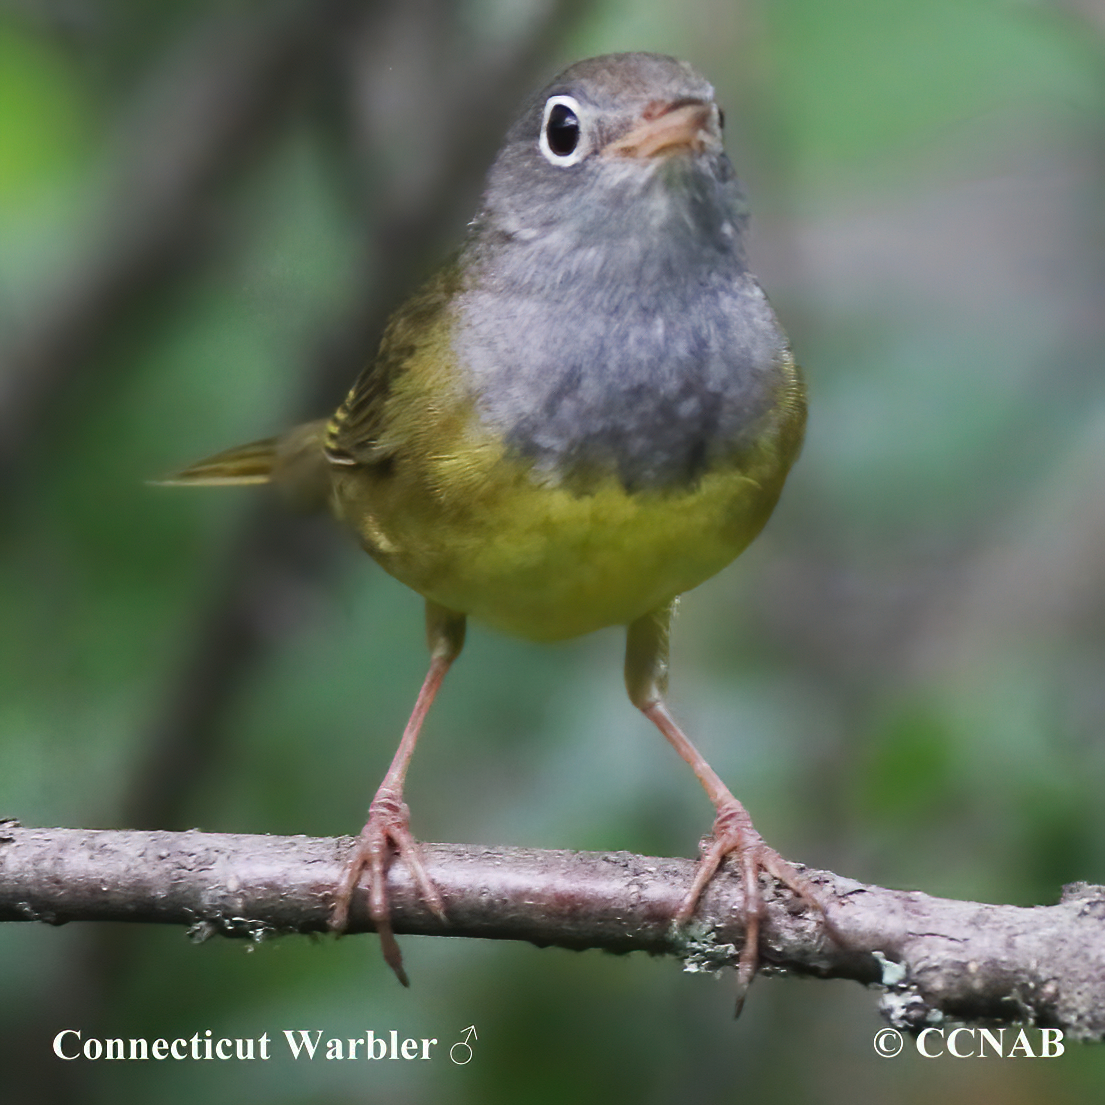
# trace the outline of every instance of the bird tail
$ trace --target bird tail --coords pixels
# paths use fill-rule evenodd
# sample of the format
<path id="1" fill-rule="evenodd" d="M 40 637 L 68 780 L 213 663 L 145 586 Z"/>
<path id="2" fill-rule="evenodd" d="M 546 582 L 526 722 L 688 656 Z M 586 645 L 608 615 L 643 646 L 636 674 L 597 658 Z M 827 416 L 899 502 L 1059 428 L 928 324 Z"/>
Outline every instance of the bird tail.
<path id="1" fill-rule="evenodd" d="M 329 466 L 323 451 L 323 442 L 326 419 L 298 426 L 280 436 L 260 440 L 226 450 L 199 461 L 167 476 L 150 482 L 158 486 L 234 486 L 270 483 L 276 485 L 299 509 L 314 509 L 326 504 L 330 489 Z"/>
<path id="2" fill-rule="evenodd" d="M 208 457 L 165 477 L 150 482 L 159 486 L 232 486 L 269 483 L 276 463 L 279 438 L 272 437 L 232 448 Z"/>

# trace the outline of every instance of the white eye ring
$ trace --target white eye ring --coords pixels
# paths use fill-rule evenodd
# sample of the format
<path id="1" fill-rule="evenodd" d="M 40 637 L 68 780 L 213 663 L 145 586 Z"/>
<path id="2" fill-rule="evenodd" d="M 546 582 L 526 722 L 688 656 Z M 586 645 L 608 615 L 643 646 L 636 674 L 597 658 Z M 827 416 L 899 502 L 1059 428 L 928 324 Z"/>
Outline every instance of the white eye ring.
<path id="1" fill-rule="evenodd" d="M 543 155 L 550 163 L 559 167 L 567 167 L 578 163 L 583 157 L 586 151 L 582 133 L 582 111 L 578 102 L 573 97 L 566 95 L 554 95 L 547 100 L 544 109 L 539 138 L 539 147 Z M 561 105 L 573 114 L 580 127 L 580 136 L 574 148 L 566 154 L 559 154 L 553 150 L 549 143 L 548 128 L 553 109 Z"/>

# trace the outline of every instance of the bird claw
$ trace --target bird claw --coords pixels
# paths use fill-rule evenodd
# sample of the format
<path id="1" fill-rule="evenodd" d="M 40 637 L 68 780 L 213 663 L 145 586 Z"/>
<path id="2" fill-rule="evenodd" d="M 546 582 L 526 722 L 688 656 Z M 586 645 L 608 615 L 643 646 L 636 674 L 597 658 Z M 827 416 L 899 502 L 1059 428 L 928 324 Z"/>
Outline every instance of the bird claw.
<path id="1" fill-rule="evenodd" d="M 735 856 L 740 870 L 744 899 L 745 938 L 738 958 L 736 1016 L 740 1014 L 749 987 L 755 975 L 759 960 L 758 947 L 760 930 L 766 907 L 759 876 L 763 872 L 784 884 L 807 905 L 820 913 L 831 935 L 837 939 L 836 929 L 827 918 L 824 907 L 812 890 L 808 882 L 791 863 L 765 844 L 744 807 L 734 798 L 720 807 L 710 836 L 701 843 L 702 853 L 693 883 L 673 917 L 675 924 L 681 927 L 691 919 L 707 886 L 727 856 Z"/>
<path id="2" fill-rule="evenodd" d="M 369 913 L 380 939 L 383 957 L 402 985 L 409 986 L 400 950 L 392 929 L 386 875 L 396 853 L 409 869 L 423 901 L 442 922 L 446 921 L 443 899 L 426 871 L 420 846 L 409 830 L 409 809 L 399 794 L 381 787 L 369 808 L 368 818 L 354 846 L 336 890 L 330 924 L 332 930 L 341 933 L 347 928 L 352 897 L 364 871 L 369 873 Z"/>

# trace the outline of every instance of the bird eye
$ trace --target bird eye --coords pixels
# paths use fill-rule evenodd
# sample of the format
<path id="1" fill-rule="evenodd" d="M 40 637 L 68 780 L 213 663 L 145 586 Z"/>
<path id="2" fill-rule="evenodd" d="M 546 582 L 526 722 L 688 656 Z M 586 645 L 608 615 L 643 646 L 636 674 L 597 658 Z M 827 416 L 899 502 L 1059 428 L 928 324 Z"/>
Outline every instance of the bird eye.
<path id="1" fill-rule="evenodd" d="M 574 152 L 579 142 L 580 132 L 578 117 L 566 104 L 556 104 L 551 108 L 545 131 L 546 136 L 551 152 L 558 157 L 565 157 Z"/>
<path id="2" fill-rule="evenodd" d="M 718 110 L 718 119 L 719 129 L 724 130 L 725 122 L 725 115 L 724 110 L 719 107 Z"/>
<path id="3" fill-rule="evenodd" d="M 571 96 L 559 95 L 549 98 L 545 106 L 539 144 L 542 153 L 551 163 L 562 167 L 577 163 L 582 157 L 580 113 L 579 104 Z"/>

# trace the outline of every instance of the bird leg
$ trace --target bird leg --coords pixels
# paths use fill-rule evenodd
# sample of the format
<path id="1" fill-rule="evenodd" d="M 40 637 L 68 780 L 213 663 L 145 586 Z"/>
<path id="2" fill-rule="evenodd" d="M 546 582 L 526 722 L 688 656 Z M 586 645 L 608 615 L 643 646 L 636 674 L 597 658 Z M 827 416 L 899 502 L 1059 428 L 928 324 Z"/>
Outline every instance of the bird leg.
<path id="1" fill-rule="evenodd" d="M 387 872 L 396 851 L 409 868 L 425 904 L 444 922 L 444 906 L 439 892 L 427 874 L 419 847 L 409 829 L 409 809 L 403 798 L 404 781 L 423 722 L 449 668 L 463 647 L 466 623 L 465 616 L 426 601 L 427 639 L 431 655 L 430 666 L 397 750 L 388 771 L 370 805 L 366 823 L 359 836 L 337 888 L 329 927 L 340 933 L 347 927 L 351 898 L 363 871 L 369 873 L 369 911 L 379 937 L 384 958 L 404 987 L 409 985 L 399 948 L 392 931 L 387 888 Z"/>
<path id="2" fill-rule="evenodd" d="M 740 867 L 744 895 L 745 939 L 738 962 L 738 1016 L 758 963 L 758 938 L 764 911 L 764 898 L 759 882 L 760 872 L 767 872 L 824 915 L 824 908 L 795 867 L 763 842 L 744 806 L 738 801 L 675 722 L 663 701 L 667 685 L 669 630 L 673 604 L 638 619 L 628 627 L 625 674 L 630 700 L 656 725 L 683 760 L 691 767 L 715 807 L 716 815 L 710 837 L 702 842 L 702 853 L 694 881 L 674 915 L 673 924 L 681 926 L 692 917 L 705 888 L 727 856 L 734 855 Z"/>

